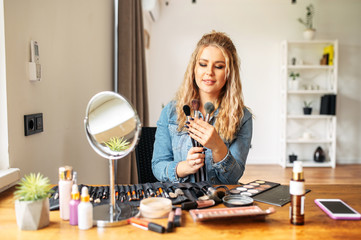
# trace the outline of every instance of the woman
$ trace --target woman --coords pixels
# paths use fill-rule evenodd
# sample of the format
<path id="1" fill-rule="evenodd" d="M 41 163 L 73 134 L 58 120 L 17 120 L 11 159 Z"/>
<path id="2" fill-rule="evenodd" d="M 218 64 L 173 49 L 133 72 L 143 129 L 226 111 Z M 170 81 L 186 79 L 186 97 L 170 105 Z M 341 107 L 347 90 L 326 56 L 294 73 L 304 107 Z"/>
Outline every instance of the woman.
<path id="1" fill-rule="evenodd" d="M 230 38 L 223 33 L 217 32 L 212 32 L 202 37 L 192 55 L 185 74 L 183 83 L 178 91 L 175 99 L 165 106 L 158 121 L 152 161 L 152 168 L 154 176 L 160 181 L 167 182 L 194 182 L 196 173 L 205 165 L 207 180 L 213 184 L 236 184 L 243 174 L 252 136 L 252 115 L 244 105 L 239 70 L 240 64 L 236 50 Z M 204 104 L 210 101 L 216 107 L 213 116 L 208 123 L 200 118 L 192 118 L 188 123 L 183 109 L 184 105 L 192 106 L 193 99 L 200 101 L 199 108 L 200 114 L 204 119 L 206 115 Z M 205 147 L 193 147 L 191 138 L 199 143 Z"/>

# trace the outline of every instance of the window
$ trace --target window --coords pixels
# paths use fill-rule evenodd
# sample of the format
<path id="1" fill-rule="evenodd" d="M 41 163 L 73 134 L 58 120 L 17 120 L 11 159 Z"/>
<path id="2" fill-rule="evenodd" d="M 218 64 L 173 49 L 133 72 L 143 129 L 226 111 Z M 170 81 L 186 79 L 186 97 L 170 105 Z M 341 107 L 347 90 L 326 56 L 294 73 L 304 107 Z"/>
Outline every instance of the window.
<path id="1" fill-rule="evenodd" d="M 20 174 L 19 169 L 10 169 L 9 166 L 8 139 L 7 111 L 6 79 L 5 49 L 4 20 L 4 4 L 3 0 L 0 0 L 0 192 L 15 184 L 19 180 Z"/>

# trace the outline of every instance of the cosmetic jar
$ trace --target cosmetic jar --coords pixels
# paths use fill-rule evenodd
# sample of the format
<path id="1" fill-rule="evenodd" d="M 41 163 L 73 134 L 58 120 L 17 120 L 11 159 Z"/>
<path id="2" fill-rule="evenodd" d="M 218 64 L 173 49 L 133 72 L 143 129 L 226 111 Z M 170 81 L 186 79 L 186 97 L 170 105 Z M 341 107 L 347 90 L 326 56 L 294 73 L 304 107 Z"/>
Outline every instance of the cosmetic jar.
<path id="1" fill-rule="evenodd" d="M 225 206 L 230 207 L 235 207 L 248 206 L 253 204 L 253 200 L 251 197 L 236 195 L 230 195 L 223 197 L 223 199 L 222 199 Z"/>
<path id="2" fill-rule="evenodd" d="M 157 197 L 154 197 L 150 198 L 144 199 L 140 201 L 140 213 L 142 217 L 149 218 L 163 218 L 168 217 L 169 213 L 172 209 L 172 202 L 170 199 Z"/>

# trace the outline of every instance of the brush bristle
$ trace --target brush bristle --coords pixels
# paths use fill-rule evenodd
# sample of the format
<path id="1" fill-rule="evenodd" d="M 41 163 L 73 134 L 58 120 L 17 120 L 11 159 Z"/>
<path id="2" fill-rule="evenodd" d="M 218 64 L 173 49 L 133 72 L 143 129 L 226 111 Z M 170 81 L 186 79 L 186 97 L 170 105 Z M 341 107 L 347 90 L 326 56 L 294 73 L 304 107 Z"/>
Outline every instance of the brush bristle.
<path id="1" fill-rule="evenodd" d="M 199 110 L 199 106 L 200 106 L 199 100 L 195 99 L 193 99 L 192 102 L 192 109 L 198 111 Z"/>
<path id="2" fill-rule="evenodd" d="M 211 102 L 207 102 L 206 104 L 205 102 L 204 108 L 206 112 L 206 113 L 210 114 L 214 111 L 215 107 L 214 106 Z"/>
<path id="3" fill-rule="evenodd" d="M 190 107 L 188 105 L 184 105 L 183 108 L 183 110 L 186 116 L 190 116 Z"/>

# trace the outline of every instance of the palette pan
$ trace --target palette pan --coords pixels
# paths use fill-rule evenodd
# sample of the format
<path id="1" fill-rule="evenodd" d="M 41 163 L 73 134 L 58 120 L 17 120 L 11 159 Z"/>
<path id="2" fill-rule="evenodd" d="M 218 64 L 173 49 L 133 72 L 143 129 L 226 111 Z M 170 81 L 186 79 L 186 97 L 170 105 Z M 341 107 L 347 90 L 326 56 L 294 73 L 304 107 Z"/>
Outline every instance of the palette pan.
<path id="1" fill-rule="evenodd" d="M 280 185 L 279 183 L 271 182 L 263 180 L 256 180 L 246 184 L 242 184 L 239 186 L 230 190 L 230 193 L 233 195 L 239 195 L 243 196 L 252 197 L 256 195 L 269 190 L 275 187 Z"/>

